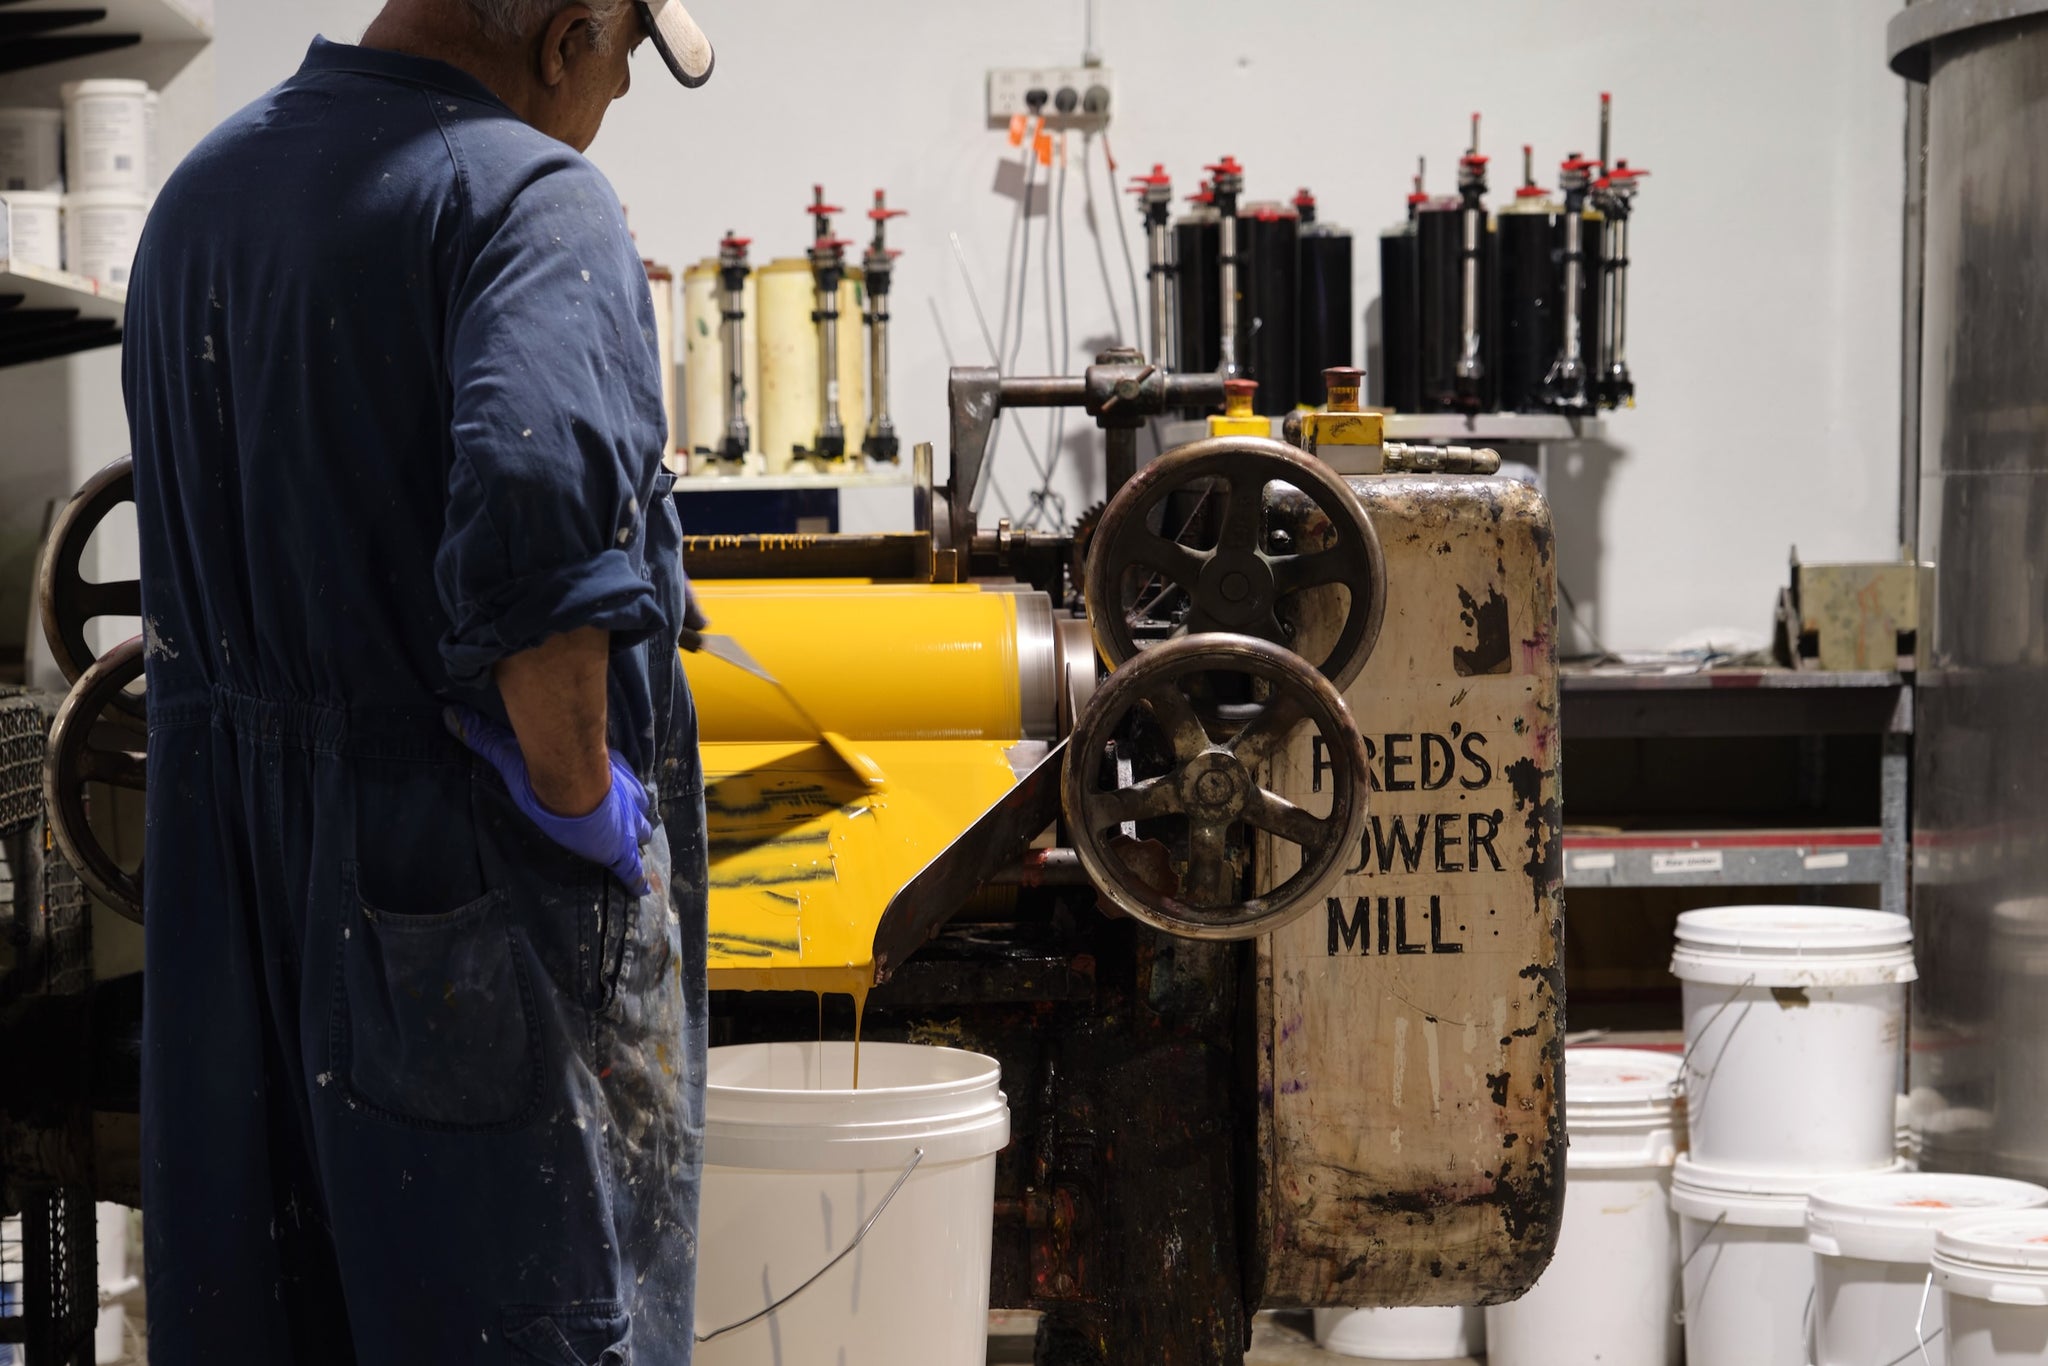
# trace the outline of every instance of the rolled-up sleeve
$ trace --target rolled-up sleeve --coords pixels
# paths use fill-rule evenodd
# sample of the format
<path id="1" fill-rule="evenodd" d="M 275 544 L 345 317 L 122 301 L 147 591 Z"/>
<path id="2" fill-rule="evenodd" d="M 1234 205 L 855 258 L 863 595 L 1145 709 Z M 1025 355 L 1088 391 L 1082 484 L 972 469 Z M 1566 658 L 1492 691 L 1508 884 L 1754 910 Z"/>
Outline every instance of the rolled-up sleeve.
<path id="1" fill-rule="evenodd" d="M 611 631 L 615 650 L 638 644 L 669 625 L 640 553 L 645 513 L 667 434 L 653 316 L 646 279 L 611 187 L 588 163 L 567 157 L 532 180 L 486 234 L 451 303 L 449 355 L 453 442 L 447 517 L 435 565 L 438 592 L 451 624 L 440 649 L 454 683 L 481 685 L 497 662 L 561 633 L 591 626 Z"/>

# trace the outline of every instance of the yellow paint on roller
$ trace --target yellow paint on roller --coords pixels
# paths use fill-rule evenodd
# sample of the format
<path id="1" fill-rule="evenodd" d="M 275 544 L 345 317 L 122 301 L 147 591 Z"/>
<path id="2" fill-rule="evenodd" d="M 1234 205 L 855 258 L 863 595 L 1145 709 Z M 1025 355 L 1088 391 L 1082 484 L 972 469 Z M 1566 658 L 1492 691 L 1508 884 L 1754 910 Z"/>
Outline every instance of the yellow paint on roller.
<path id="1" fill-rule="evenodd" d="M 710 834 L 710 984 L 713 989 L 802 990 L 861 996 L 873 980 L 873 934 L 891 897 L 1014 785 L 1005 739 L 943 741 L 861 741 L 891 778 L 887 789 L 870 788 L 816 742 L 714 743 L 703 746 Z"/>
<path id="2" fill-rule="evenodd" d="M 885 740 L 1018 740 L 1023 736 L 1015 600 L 1010 594 L 980 592 L 970 585 L 837 587 L 703 583 L 695 589 L 712 631 L 740 640 L 759 663 L 799 699 L 819 728 L 844 738 L 878 763 L 894 787 L 899 778 L 873 742 Z M 695 697 L 703 742 L 810 741 L 816 738 L 770 684 L 715 660 L 684 654 L 684 665 Z"/>

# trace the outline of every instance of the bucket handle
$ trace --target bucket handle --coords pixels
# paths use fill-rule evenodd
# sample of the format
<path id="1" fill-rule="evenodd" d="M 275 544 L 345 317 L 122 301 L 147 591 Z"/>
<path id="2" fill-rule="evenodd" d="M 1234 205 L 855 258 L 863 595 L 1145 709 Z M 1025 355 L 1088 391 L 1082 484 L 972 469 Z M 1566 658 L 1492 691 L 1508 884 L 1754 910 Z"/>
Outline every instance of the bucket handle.
<path id="1" fill-rule="evenodd" d="M 1932 1337 L 1926 1334 L 1925 1322 L 1934 1276 L 1931 1270 L 1926 1277 L 1915 1324 L 1916 1346 L 1885 1366 L 1902 1366 L 1916 1353 L 1920 1358 L 1923 1366 L 1933 1366 L 1927 1350 L 1928 1345 L 1933 1339 L 1945 1333 L 1945 1327 L 1937 1330 Z"/>
<path id="2" fill-rule="evenodd" d="M 707 1343 L 751 1325 L 779 1311 L 822 1278 L 861 1245 L 883 1213 L 922 1161 L 926 1151 L 921 1147 L 914 1149 L 909 1161 L 876 1208 L 855 1235 L 850 1243 L 801 1284 L 766 1307 L 740 1320 L 707 1334 L 697 1334 L 694 1341 L 699 1344 Z"/>
<path id="3" fill-rule="evenodd" d="M 1698 1036 L 1688 1043 L 1681 1057 L 1679 1075 L 1672 1085 L 1673 1094 L 1684 1094 L 1684 1083 L 1694 1051 L 1710 1032 L 1721 1017 L 1736 1001 L 1744 990 L 1755 984 L 1756 976 L 1753 972 L 1733 989 L 1700 1031 Z"/>

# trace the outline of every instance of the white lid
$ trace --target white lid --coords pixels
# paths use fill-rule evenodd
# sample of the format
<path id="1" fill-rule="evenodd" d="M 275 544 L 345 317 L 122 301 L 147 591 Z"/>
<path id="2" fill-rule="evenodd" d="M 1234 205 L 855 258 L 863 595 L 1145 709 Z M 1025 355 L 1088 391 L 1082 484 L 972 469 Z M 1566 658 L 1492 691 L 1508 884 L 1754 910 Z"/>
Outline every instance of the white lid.
<path id="1" fill-rule="evenodd" d="M 150 197 L 140 192 L 123 190 L 86 190 L 72 192 L 63 196 L 64 207 L 68 209 L 117 208 L 148 209 L 151 203 Z"/>
<path id="2" fill-rule="evenodd" d="M 1994 1177 L 1940 1173 L 1903 1173 L 1833 1180 L 1815 1189 L 1808 1200 L 1807 1219 L 1809 1244 L 1818 1254 L 1924 1266 L 1932 1254 L 1938 1228 L 1988 1212 L 2030 1209 L 2048 1205 L 2048 1187 Z"/>
<path id="3" fill-rule="evenodd" d="M 0 107 L 0 121 L 25 122 L 35 122 L 61 124 L 63 117 L 62 110 L 38 107 Z"/>
<path id="4" fill-rule="evenodd" d="M 1651 1106 L 1668 1112 L 1675 1102 L 1683 1059 L 1676 1053 L 1601 1047 L 1574 1047 L 1566 1050 L 1567 1124 L 1574 1124 L 1615 1111 L 1634 1111 Z"/>
<path id="5" fill-rule="evenodd" d="M 1938 1230 L 1931 1262 L 1937 1280 L 1945 1290 L 1998 1303 L 2048 1307 L 2048 1210 L 2034 1210 L 1965 1219 Z"/>
<path id="6" fill-rule="evenodd" d="M 1911 924 L 1904 915 L 1847 908 L 1780 905 L 1711 908 L 1682 913 L 1678 918 L 1672 972 L 1683 980 L 1712 985 L 1799 986 L 1842 986 L 1908 982 L 1914 979 Z"/>
<path id="7" fill-rule="evenodd" d="M 1817 1187 L 1840 1179 L 1840 1174 L 1735 1172 L 1701 1165 L 1683 1153 L 1676 1160 L 1672 1178 L 1671 1204 L 1678 1213 L 1698 1220 L 1750 1227 L 1803 1228 L 1809 1194 Z M 1904 1163 L 1896 1162 L 1878 1172 L 1904 1171 Z"/>
<path id="8" fill-rule="evenodd" d="M 831 1041 L 742 1045 L 708 1050 L 703 1159 L 709 1165 L 760 1170 L 885 1170 L 904 1166 L 915 1149 L 923 1148 L 925 1165 L 991 1156 L 1008 1143 L 1009 1117 L 996 1060 L 963 1050 L 907 1044 L 866 1042 L 859 1045 L 860 1089 L 852 1089 L 855 1044 Z"/>
<path id="9" fill-rule="evenodd" d="M 1678 1093 L 1681 1059 L 1677 1054 L 1599 1047 L 1577 1047 L 1565 1051 L 1567 1158 L 1571 1167 L 1613 1169 L 1669 1166 L 1678 1152 L 1682 1112 Z"/>
<path id="10" fill-rule="evenodd" d="M 61 97 L 68 102 L 83 96 L 117 95 L 139 97 L 150 94 L 150 86 L 143 80 L 99 78 L 65 83 L 61 87 Z"/>
<path id="11" fill-rule="evenodd" d="M 59 193 L 51 191 L 0 190 L 0 201 L 5 201 L 10 207 L 58 209 L 65 198 Z"/>

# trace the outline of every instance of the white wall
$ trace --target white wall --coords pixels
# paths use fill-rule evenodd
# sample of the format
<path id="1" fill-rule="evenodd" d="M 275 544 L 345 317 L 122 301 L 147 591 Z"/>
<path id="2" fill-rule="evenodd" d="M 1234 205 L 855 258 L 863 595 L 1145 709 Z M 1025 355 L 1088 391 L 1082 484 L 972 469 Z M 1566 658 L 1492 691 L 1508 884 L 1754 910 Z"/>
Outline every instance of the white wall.
<path id="1" fill-rule="evenodd" d="M 1126 172 L 1163 160 L 1185 193 L 1206 161 L 1231 152 L 1247 165 L 1253 195 L 1284 196 L 1312 184 L 1329 219 L 1359 229 L 1359 309 L 1377 296 L 1376 231 L 1397 218 L 1416 154 L 1430 156 L 1432 189 L 1446 191 L 1470 110 L 1484 110 L 1497 194 L 1514 180 L 1525 140 L 1544 164 L 1593 145 L 1598 91 L 1616 94 L 1618 154 L 1652 170 L 1633 229 L 1631 355 L 1643 405 L 1610 421 L 1608 444 L 1552 453 L 1563 577 L 1610 647 L 1656 646 L 1711 627 L 1763 634 L 1791 544 L 1807 559 L 1888 558 L 1895 553 L 1902 88 L 1883 66 L 1882 29 L 1898 0 L 1641 4 L 1639 0 L 1452 0 L 1424 6 L 1385 0 L 1100 0 L 1099 45 L 1119 84 L 1112 142 Z M 985 67 L 1078 60 L 1086 2 L 695 0 L 720 55 L 716 77 L 697 93 L 673 87 L 650 51 L 592 155 L 614 179 L 647 255 L 681 266 L 709 253 L 728 227 L 756 239 L 756 259 L 798 253 L 809 236 L 803 206 L 818 179 L 840 205 L 863 205 L 878 184 L 912 214 L 897 224 L 896 409 L 905 438 L 945 444 L 943 329 L 959 362 L 988 359 L 947 236 L 958 232 L 993 327 L 1015 201 L 993 190 L 1008 142 L 981 117 Z M 224 113 L 291 72 L 312 32 L 352 42 L 378 7 L 375 0 L 218 0 L 218 96 Z M 1078 142 L 1066 209 L 1074 367 L 1111 328 L 1081 195 Z M 1098 446 L 1071 446 L 1060 486 L 1070 515 L 1100 494 Z M 849 526 L 908 518 L 901 495 L 849 499 Z M 1043 301 L 1033 293 L 1021 370 L 1045 367 Z M 1017 507 L 1034 481 L 1011 436 L 1001 486 Z M 1125 327 L 1131 307 L 1112 223 L 1102 224 Z M 865 221 L 849 217 L 841 235 L 865 238 Z"/>

